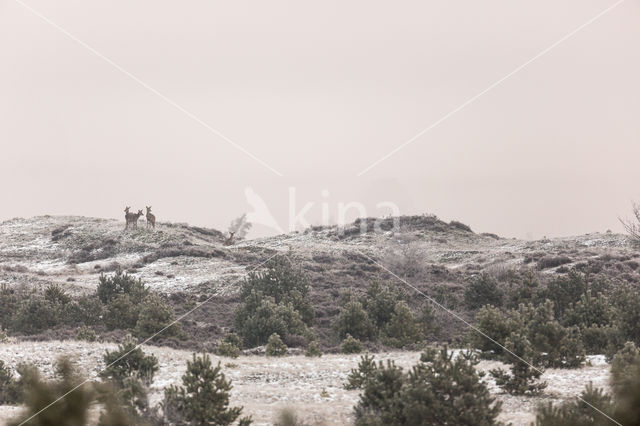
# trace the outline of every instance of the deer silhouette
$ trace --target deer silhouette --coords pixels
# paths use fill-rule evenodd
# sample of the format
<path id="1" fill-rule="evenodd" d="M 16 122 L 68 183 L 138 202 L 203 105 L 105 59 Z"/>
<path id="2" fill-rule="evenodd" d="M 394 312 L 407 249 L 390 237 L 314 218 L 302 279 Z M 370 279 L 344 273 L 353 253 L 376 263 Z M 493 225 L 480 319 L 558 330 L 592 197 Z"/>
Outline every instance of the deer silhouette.
<path id="1" fill-rule="evenodd" d="M 130 213 L 130 207 L 127 206 L 124 211 L 125 213 L 125 218 L 126 224 L 125 229 L 128 229 L 130 225 L 131 225 L 133 229 L 137 229 L 137 224 L 139 217 L 143 215 L 143 214 L 142 210 L 138 210 L 138 213 Z"/>
<path id="2" fill-rule="evenodd" d="M 227 237 L 224 243 L 224 245 L 228 246 L 229 245 L 233 245 L 234 243 L 234 238 L 235 232 L 229 231 L 229 237 Z"/>
<path id="3" fill-rule="evenodd" d="M 156 219 L 155 215 L 151 213 L 151 206 L 146 206 L 146 210 L 147 228 L 148 228 L 150 224 L 155 230 L 155 223 Z"/>

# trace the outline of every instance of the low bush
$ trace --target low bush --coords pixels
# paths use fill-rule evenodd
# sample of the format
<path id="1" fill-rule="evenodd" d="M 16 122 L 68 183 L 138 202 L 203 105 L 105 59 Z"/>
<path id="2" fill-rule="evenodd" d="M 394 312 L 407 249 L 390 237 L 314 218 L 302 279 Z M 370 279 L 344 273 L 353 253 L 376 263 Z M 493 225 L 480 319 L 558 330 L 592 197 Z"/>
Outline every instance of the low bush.
<path id="1" fill-rule="evenodd" d="M 354 354 L 362 352 L 363 349 L 360 341 L 349 334 L 347 334 L 345 339 L 342 342 L 340 346 L 340 352 L 344 354 Z"/>
<path id="2" fill-rule="evenodd" d="M 251 347 L 266 344 L 268 337 L 275 333 L 281 336 L 287 336 L 292 335 L 305 336 L 309 334 L 307 328 L 298 311 L 296 311 L 292 304 L 276 303 L 273 298 L 254 291 L 248 296 L 236 311 L 235 321 L 236 328 L 243 338 L 243 342 L 246 347 Z"/>
<path id="3" fill-rule="evenodd" d="M 156 340 L 163 337 L 177 336 L 181 334 L 181 328 L 179 323 L 175 322 L 175 318 L 173 310 L 160 296 L 153 294 L 149 294 L 139 308 L 139 313 L 135 327 L 135 336 L 143 338 L 148 338 L 158 333 L 154 338 Z"/>
<path id="4" fill-rule="evenodd" d="M 430 348 L 423 353 L 419 362 L 406 374 L 390 360 L 386 366 L 380 362 L 371 379 L 366 381 L 358 403 L 355 408 L 356 425 L 381 425 L 436 424 L 477 425 L 496 425 L 501 406 L 490 394 L 486 385 L 482 382 L 474 367 L 478 362 L 471 354 L 455 357 L 445 347 L 439 350 Z"/>
<path id="5" fill-rule="evenodd" d="M 345 383 L 344 388 L 348 390 L 361 389 L 368 381 L 372 379 L 378 367 L 374 360 L 374 356 L 366 354 L 361 358 L 357 368 L 351 370 L 347 378 L 347 383 Z"/>
<path id="6" fill-rule="evenodd" d="M 502 290 L 498 287 L 498 283 L 494 278 L 487 274 L 481 274 L 468 285 L 464 293 L 464 300 L 466 305 L 469 309 L 474 310 L 486 305 L 502 306 L 504 294 Z"/>
<path id="7" fill-rule="evenodd" d="M 286 345 L 282 341 L 278 334 L 274 333 L 269 338 L 266 347 L 266 355 L 269 356 L 277 357 L 286 355 L 288 353 L 288 349 Z"/>
<path id="8" fill-rule="evenodd" d="M 109 276 L 102 274 L 99 279 L 99 283 L 96 290 L 96 294 L 103 304 L 107 304 L 118 296 L 125 295 L 130 295 L 134 301 L 141 301 L 148 295 L 149 291 L 148 289 L 140 279 L 136 279 L 125 272 L 118 270 L 113 275 Z"/>
<path id="9" fill-rule="evenodd" d="M 26 334 L 35 334 L 56 326 L 60 322 L 61 312 L 61 306 L 46 299 L 42 295 L 34 294 L 26 299 L 22 300 L 16 313 L 13 322 L 13 329 Z"/>
<path id="10" fill-rule="evenodd" d="M 152 383 L 154 375 L 159 370 L 157 358 L 153 355 L 148 355 L 143 352 L 141 348 L 137 346 L 137 342 L 133 338 L 128 336 L 123 343 L 118 346 L 117 350 L 111 351 L 107 350 L 103 358 L 104 362 L 107 366 L 100 374 L 101 377 L 115 382 L 122 386 L 125 379 L 132 377 L 139 379 L 147 386 Z"/>
<path id="11" fill-rule="evenodd" d="M 339 338 L 344 339 L 348 334 L 358 339 L 365 340 L 370 340 L 375 339 L 377 332 L 375 325 L 370 319 L 367 313 L 360 302 L 356 301 L 349 301 L 341 308 L 338 316 L 334 322 L 333 326 Z"/>
<path id="12" fill-rule="evenodd" d="M 4 362 L 0 359 L 0 405 L 11 405 L 19 403 L 21 400 L 22 394 L 19 383 L 15 378 L 10 368 L 6 366 Z"/>
<path id="13" fill-rule="evenodd" d="M 192 424 L 203 425 L 207 424 L 224 425 L 229 425 L 237 421 L 242 412 L 242 407 L 229 407 L 230 399 L 231 382 L 227 380 L 221 369 L 220 363 L 215 367 L 213 367 L 209 356 L 205 354 L 197 357 L 195 353 L 192 360 L 187 362 L 187 371 L 182 377 L 182 386 L 178 387 L 173 385 L 165 389 L 162 406 L 164 414 L 166 420 L 173 424 Z M 247 418 L 239 419 L 239 425 L 248 425 L 251 421 Z"/>
<path id="14" fill-rule="evenodd" d="M 318 357 L 322 356 L 322 352 L 317 342 L 318 341 L 311 341 L 308 345 L 305 354 L 305 356 L 310 357 Z"/>
<path id="15" fill-rule="evenodd" d="M 534 351 L 526 337 L 516 333 L 512 333 L 505 344 L 511 358 L 512 366 L 510 370 L 510 374 L 500 368 L 491 370 L 490 373 L 496 381 L 497 385 L 509 394 L 518 395 L 537 395 L 541 393 L 546 386 L 546 382 L 536 382 L 542 374 L 541 370 L 533 366 L 534 358 Z"/>
<path id="16" fill-rule="evenodd" d="M 98 339 L 97 338 L 95 331 L 91 328 L 87 326 L 83 326 L 78 329 L 78 330 L 76 334 L 75 339 L 81 341 L 94 342 Z"/>
<path id="17" fill-rule="evenodd" d="M 423 335 L 421 328 L 407 304 L 403 300 L 395 305 L 394 311 L 388 323 L 384 329 L 384 337 L 383 342 L 388 345 L 399 348 L 418 342 L 422 339 Z"/>

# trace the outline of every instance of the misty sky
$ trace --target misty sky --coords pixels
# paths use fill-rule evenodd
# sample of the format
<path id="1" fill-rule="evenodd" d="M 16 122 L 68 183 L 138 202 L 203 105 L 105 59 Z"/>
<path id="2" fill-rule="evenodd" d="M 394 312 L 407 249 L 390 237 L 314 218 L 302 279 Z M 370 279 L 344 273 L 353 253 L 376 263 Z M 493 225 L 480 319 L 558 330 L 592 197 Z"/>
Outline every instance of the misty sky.
<path id="1" fill-rule="evenodd" d="M 459 219 L 478 231 L 508 236 L 535 238 L 621 229 L 616 217 L 629 214 L 631 200 L 640 200 L 640 1 L 626 1 L 360 177 L 359 172 L 616 2 L 596 0 L 543 1 L 422 1 L 408 2 L 346 1 L 301 2 L 135 1 L 111 0 L 107 2 L 20 0 L 284 175 L 279 176 L 13 0 L 0 0 L 0 220 L 46 214 L 66 214 L 121 218 L 125 204 L 137 209 L 151 204 L 159 221 L 186 222 L 225 230 L 231 219 L 251 210 L 245 195 L 248 187 L 264 201 L 282 228 L 288 228 L 290 186 L 295 188 L 297 205 L 314 202 L 307 216 L 310 223 L 320 223 L 323 206 L 335 220 L 338 203 L 362 202 L 370 216 L 389 213 L 375 209 L 376 202 L 391 201 L 405 214 L 434 213 L 446 220 Z M 254 236 L 270 232 L 259 227 Z"/>

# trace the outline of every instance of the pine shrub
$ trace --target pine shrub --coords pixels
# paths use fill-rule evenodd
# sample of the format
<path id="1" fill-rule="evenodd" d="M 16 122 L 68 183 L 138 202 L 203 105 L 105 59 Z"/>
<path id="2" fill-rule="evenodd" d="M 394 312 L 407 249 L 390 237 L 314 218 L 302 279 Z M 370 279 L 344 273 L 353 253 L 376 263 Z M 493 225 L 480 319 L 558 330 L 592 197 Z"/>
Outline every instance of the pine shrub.
<path id="1" fill-rule="evenodd" d="M 446 347 L 439 350 L 430 347 L 423 353 L 420 361 L 407 373 L 390 361 L 385 365 L 380 362 L 371 380 L 366 382 L 358 404 L 355 408 L 356 425 L 450 424 L 461 425 L 496 425 L 501 406 L 491 395 L 474 368 L 478 362 L 472 354 L 455 357 Z"/>
<path id="2" fill-rule="evenodd" d="M 536 382 L 542 374 L 541 370 L 533 366 L 534 358 L 534 351 L 526 337 L 516 333 L 512 333 L 505 343 L 505 347 L 510 351 L 509 355 L 512 363 L 510 374 L 500 368 L 491 370 L 490 373 L 496 381 L 496 384 L 506 392 L 513 395 L 537 395 L 541 393 L 546 386 L 546 382 Z M 514 357 L 515 354 L 519 358 Z"/>
<path id="3" fill-rule="evenodd" d="M 292 305 L 294 310 L 298 312 L 301 318 L 307 326 L 311 324 L 315 314 L 309 299 L 310 286 L 307 276 L 299 269 L 293 266 L 286 256 L 277 256 L 266 262 L 264 272 L 251 272 L 242 284 L 241 291 L 241 299 L 244 300 L 251 297 L 252 293 L 257 293 L 266 297 L 271 297 L 276 304 Z"/>
<path id="4" fill-rule="evenodd" d="M 372 355 L 365 354 L 361 358 L 357 368 L 355 369 L 351 369 L 351 371 L 347 378 L 347 382 L 343 387 L 348 390 L 361 389 L 368 381 L 372 379 L 377 369 L 377 366 Z"/>
<path id="5" fill-rule="evenodd" d="M 464 300 L 467 307 L 472 310 L 478 309 L 485 305 L 502 306 L 504 294 L 502 290 L 498 286 L 497 282 L 494 278 L 487 274 L 481 274 L 468 285 L 464 293 Z"/>
<path id="6" fill-rule="evenodd" d="M 161 297 L 155 294 L 149 294 L 139 308 L 139 312 L 135 328 L 135 335 L 141 338 L 147 338 L 159 333 L 154 339 L 158 339 L 163 337 L 178 336 L 181 332 L 181 328 L 179 323 L 175 322 L 175 318 L 173 310 Z"/>
<path id="7" fill-rule="evenodd" d="M 322 352 L 316 340 L 309 342 L 305 354 L 305 356 L 310 357 L 320 357 L 322 356 Z"/>
<path id="8" fill-rule="evenodd" d="M 75 337 L 75 340 L 91 342 L 96 342 L 97 338 L 95 331 L 90 327 L 86 326 L 81 326 L 78 330 Z"/>
<path id="9" fill-rule="evenodd" d="M 362 352 L 363 349 L 360 341 L 349 334 L 347 334 L 345 339 L 342 342 L 340 346 L 340 352 L 344 354 L 356 354 Z"/>
<path id="10" fill-rule="evenodd" d="M 117 350 L 111 351 L 107 350 L 103 358 L 106 367 L 100 374 L 101 378 L 109 379 L 120 385 L 123 385 L 125 379 L 132 377 L 140 379 L 147 386 L 152 383 L 154 375 L 159 370 L 157 358 L 153 355 L 149 355 L 145 354 L 132 337 L 128 336 L 123 343 L 119 345 Z"/>
<path id="11" fill-rule="evenodd" d="M 0 359 L 0 405 L 10 405 L 19 403 L 21 399 L 21 392 L 20 385 L 14 376 L 10 368 L 6 366 L 4 362 Z"/>
<path id="12" fill-rule="evenodd" d="M 182 377 L 182 386 L 178 387 L 173 385 L 165 389 L 162 406 L 166 420 L 175 424 L 187 424 L 204 425 L 208 424 L 223 425 L 229 425 L 235 422 L 240 416 L 242 412 L 242 407 L 229 407 L 230 399 L 231 382 L 227 380 L 221 369 L 220 362 L 216 367 L 212 367 L 211 358 L 207 355 L 197 356 L 193 353 L 193 359 L 187 362 L 187 371 Z M 250 419 L 244 418 L 239 420 L 241 425 L 246 425 L 250 423 Z"/>
<path id="13" fill-rule="evenodd" d="M 361 303 L 357 301 L 349 301 L 340 310 L 339 314 L 333 325 L 338 335 L 338 337 L 342 339 L 349 335 L 362 340 L 371 340 L 376 338 L 377 331 L 375 326 L 364 309 Z"/>
<path id="14" fill-rule="evenodd" d="M 288 349 L 286 345 L 282 341 L 278 334 L 274 333 L 269 338 L 266 347 L 266 355 L 269 356 L 277 357 L 286 355 L 288 353 Z"/>
<path id="15" fill-rule="evenodd" d="M 148 295 L 149 291 L 148 289 L 140 279 L 136 279 L 118 269 L 112 276 L 101 275 L 99 279 L 99 283 L 96 290 L 97 295 L 103 304 L 107 304 L 118 296 L 121 295 L 130 295 L 134 301 L 141 301 Z"/>
<path id="16" fill-rule="evenodd" d="M 422 339 L 422 331 L 413 314 L 405 301 L 399 301 L 396 305 L 389 321 L 384 330 L 384 343 L 397 348 L 401 348 L 407 345 L 416 343 Z"/>
<path id="17" fill-rule="evenodd" d="M 236 311 L 235 322 L 236 328 L 243 338 L 243 342 L 246 347 L 251 347 L 266 344 L 268 337 L 275 333 L 282 336 L 296 335 L 299 336 L 305 336 L 309 334 L 307 327 L 298 311 L 296 311 L 292 304 L 276 303 L 272 297 L 262 295 L 261 293 L 254 291 L 246 297 L 244 301 Z"/>

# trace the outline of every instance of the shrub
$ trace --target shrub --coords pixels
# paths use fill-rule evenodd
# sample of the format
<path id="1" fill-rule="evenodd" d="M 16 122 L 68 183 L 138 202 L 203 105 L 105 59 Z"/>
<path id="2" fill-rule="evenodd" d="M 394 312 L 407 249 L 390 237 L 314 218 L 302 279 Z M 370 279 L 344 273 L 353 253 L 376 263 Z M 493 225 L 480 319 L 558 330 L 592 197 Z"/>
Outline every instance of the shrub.
<path id="1" fill-rule="evenodd" d="M 481 382 L 475 368 L 477 361 L 472 355 L 453 357 L 446 347 L 439 350 L 429 348 L 422 354 L 420 362 L 406 374 L 392 362 L 388 362 L 386 366 L 380 362 L 371 380 L 366 382 L 358 403 L 355 408 L 356 425 L 450 424 L 463 425 L 495 425 L 501 406 L 490 394 L 485 384 Z"/>
<path id="2" fill-rule="evenodd" d="M 366 296 L 362 299 L 361 303 L 371 321 L 379 328 L 381 328 L 390 321 L 396 305 L 401 300 L 400 295 L 396 289 L 390 285 L 382 285 L 377 282 L 373 282 L 367 289 Z"/>
<path id="3" fill-rule="evenodd" d="M 107 304 L 103 317 L 104 324 L 110 329 L 133 329 L 137 323 L 139 315 L 139 306 L 133 301 L 129 295 L 123 294 L 118 295 Z"/>
<path id="4" fill-rule="evenodd" d="M 618 387 L 626 381 L 629 376 L 629 372 L 640 367 L 640 352 L 637 347 L 633 342 L 627 342 L 621 350 L 616 353 L 611 362 L 611 384 L 614 389 Z"/>
<path id="5" fill-rule="evenodd" d="M 161 298 L 158 295 L 152 294 L 147 297 L 139 308 L 139 313 L 135 328 L 135 335 L 142 338 L 147 338 L 159 333 L 154 339 L 162 337 L 173 336 L 179 335 L 181 331 L 180 324 L 175 321 L 173 309 Z"/>
<path id="6" fill-rule="evenodd" d="M 508 315 L 491 305 L 487 305 L 480 309 L 476 317 L 476 328 L 492 339 L 500 343 L 505 342 L 508 337 L 522 326 L 512 315 Z M 468 338 L 469 342 L 472 347 L 481 351 L 483 357 L 492 358 L 503 354 L 503 348 L 485 337 L 473 330 L 469 332 Z"/>
<path id="7" fill-rule="evenodd" d="M 59 323 L 60 317 L 60 307 L 41 296 L 35 294 L 22 301 L 15 316 L 13 323 L 13 328 L 18 331 L 28 334 L 34 334 L 45 330 L 55 326 Z"/>
<path id="8" fill-rule="evenodd" d="M 461 222 L 456 220 L 452 220 L 451 222 L 450 220 L 449 226 L 463 231 L 469 232 L 473 232 L 470 226 L 465 224 Z"/>
<path id="9" fill-rule="evenodd" d="M 537 395 L 541 393 L 547 384 L 535 382 L 540 378 L 542 371 L 532 366 L 534 359 L 534 351 L 526 337 L 516 333 L 512 333 L 505 343 L 505 347 L 509 350 L 512 357 L 512 366 L 509 374 L 500 368 L 491 370 L 490 373 L 496 381 L 497 385 L 509 394 L 518 395 Z M 517 355 L 520 359 L 513 357 L 513 355 Z"/>
<path id="10" fill-rule="evenodd" d="M 354 354 L 362 352 L 362 346 L 359 340 L 353 337 L 348 333 L 346 337 L 343 341 L 340 346 L 340 352 L 344 354 Z"/>
<path id="11" fill-rule="evenodd" d="M 140 379 L 144 384 L 149 385 L 152 383 L 154 374 L 158 371 L 158 359 L 153 355 L 146 355 L 131 336 L 128 336 L 123 343 L 119 345 L 117 350 L 111 351 L 106 351 L 103 359 L 107 367 L 99 374 L 103 378 L 108 379 L 122 385 L 126 378 L 133 377 Z"/>
<path id="12" fill-rule="evenodd" d="M 18 295 L 13 289 L 8 288 L 6 284 L 0 284 L 0 327 L 4 328 L 8 328 L 13 325 L 15 315 L 19 307 L 20 301 Z"/>
<path id="13" fill-rule="evenodd" d="M 464 299 L 466 306 L 470 309 L 474 310 L 486 305 L 501 306 L 503 298 L 503 291 L 499 289 L 496 280 L 487 274 L 482 274 L 471 282 L 467 287 L 464 293 Z"/>
<path id="14" fill-rule="evenodd" d="M 6 366 L 2 360 L 0 360 L 0 405 L 10 405 L 19 403 L 21 399 L 21 391 L 19 383 L 15 379 L 11 370 Z"/>
<path id="15" fill-rule="evenodd" d="M 26 367 L 22 370 L 25 389 L 24 393 L 26 410 L 21 416 L 8 424 L 14 426 L 25 423 L 29 419 L 28 424 L 34 426 L 42 426 L 59 424 L 78 425 L 88 424 L 88 415 L 96 394 L 90 385 L 78 386 L 84 380 L 75 373 L 73 365 L 67 359 L 59 359 L 56 368 L 56 379 L 49 381 L 44 381 L 35 367 Z"/>
<path id="16" fill-rule="evenodd" d="M 266 347 L 266 356 L 272 356 L 277 357 L 286 355 L 288 353 L 288 349 L 286 345 L 282 341 L 278 334 L 274 333 L 269 338 Z"/>
<path id="17" fill-rule="evenodd" d="M 277 419 L 274 423 L 275 426 L 305 426 L 305 423 L 301 420 L 300 420 L 298 416 L 294 410 L 290 408 L 285 408 L 280 410 L 278 414 Z"/>
<path id="18" fill-rule="evenodd" d="M 236 346 L 228 342 L 223 341 L 217 346 L 216 352 L 219 356 L 223 356 L 227 357 L 236 358 L 240 355 L 240 349 Z"/>
<path id="19" fill-rule="evenodd" d="M 543 269 L 554 268 L 572 262 L 572 259 L 563 255 L 558 256 L 545 256 L 538 260 L 537 263 L 538 269 Z"/>
<path id="20" fill-rule="evenodd" d="M 623 339 L 634 342 L 636 345 L 640 345 L 640 295 L 635 287 L 628 286 L 620 288 L 614 292 L 612 298 L 617 314 L 620 329 Z"/>
<path id="21" fill-rule="evenodd" d="M 577 303 L 580 299 L 582 295 L 586 294 L 588 287 L 588 283 L 583 275 L 572 270 L 567 277 L 561 277 L 553 280 L 548 283 L 547 287 L 539 292 L 539 298 L 542 302 L 546 299 L 552 300 L 554 304 L 554 312 L 556 318 L 563 318 L 565 311 L 573 304 Z M 596 284 L 596 292 L 602 289 Z"/>
<path id="22" fill-rule="evenodd" d="M 592 383 L 589 383 L 584 391 L 580 394 L 580 399 L 576 398 L 559 405 L 554 405 L 551 403 L 540 405 L 537 409 L 535 426 L 589 425 L 596 426 L 607 426 L 612 423 L 605 415 L 620 420 L 620 418 L 615 416 L 612 398 L 601 390 L 593 388 Z M 604 415 L 596 411 L 596 409 L 601 411 Z"/>
<path id="23" fill-rule="evenodd" d="M 420 327 L 406 302 L 402 301 L 396 304 L 394 311 L 388 324 L 384 329 L 385 337 L 384 341 L 387 345 L 399 348 L 421 341 L 422 335 Z"/>
<path id="24" fill-rule="evenodd" d="M 305 356 L 310 357 L 318 357 L 322 356 L 322 353 L 318 344 L 316 341 L 311 341 L 308 345 L 305 354 Z"/>
<path id="25" fill-rule="evenodd" d="M 193 359 L 187 362 L 187 371 L 182 377 L 182 387 L 177 387 L 173 385 L 165 389 L 162 407 L 168 421 L 173 423 L 230 425 L 238 419 L 242 412 L 242 407 L 229 407 L 229 399 L 232 386 L 221 371 L 220 363 L 214 368 L 208 355 L 197 356 L 193 353 Z M 240 420 L 240 425 L 245 425 L 251 422 L 245 418 Z"/>
<path id="26" fill-rule="evenodd" d="M 333 325 L 340 339 L 347 337 L 345 336 L 350 335 L 358 339 L 367 340 L 375 338 L 376 332 L 375 326 L 371 321 L 367 313 L 360 302 L 354 301 L 349 301 L 340 310 L 339 314 Z"/>
<path id="27" fill-rule="evenodd" d="M 55 284 L 50 284 L 45 290 L 44 295 L 44 299 L 54 304 L 58 304 L 63 305 L 68 303 L 71 301 L 71 297 L 59 286 Z"/>
<path id="28" fill-rule="evenodd" d="M 90 296 L 82 296 L 64 305 L 62 312 L 62 321 L 67 324 L 75 325 L 79 324 L 88 325 L 97 325 L 101 323 L 101 315 L 102 317 L 104 307 L 100 301 L 94 294 Z"/>
<path id="29" fill-rule="evenodd" d="M 264 272 L 251 272 L 242 284 L 241 291 L 241 299 L 244 300 L 252 297 L 253 292 L 272 298 L 276 304 L 282 303 L 286 305 L 290 303 L 307 325 L 311 325 L 314 315 L 314 311 L 308 298 L 310 286 L 307 277 L 301 270 L 294 268 L 290 261 L 284 256 L 276 256 L 266 263 Z"/>
<path id="30" fill-rule="evenodd" d="M 250 347 L 261 345 L 266 343 L 268 338 L 274 333 L 282 336 L 295 335 L 307 335 L 308 331 L 306 326 L 299 313 L 294 308 L 292 304 L 276 303 L 272 297 L 264 296 L 258 292 L 252 292 L 245 300 L 236 311 L 235 320 L 236 328 L 242 337 L 245 346 Z"/>
<path id="31" fill-rule="evenodd" d="M 351 369 L 351 371 L 347 378 L 347 382 L 343 387 L 348 390 L 361 389 L 368 381 L 372 379 L 377 369 L 377 366 L 374 360 L 374 357 L 366 354 L 360 359 L 357 369 Z"/>
<path id="32" fill-rule="evenodd" d="M 125 272 L 118 270 L 112 276 L 108 276 L 101 274 L 96 291 L 97 295 L 103 304 L 106 304 L 120 295 L 132 295 L 134 300 L 141 300 L 145 298 L 149 291 L 148 289 L 140 279 L 136 279 Z"/>
<path id="33" fill-rule="evenodd" d="M 78 329 L 75 338 L 77 340 L 90 342 L 94 342 L 98 339 L 97 338 L 95 331 L 91 328 L 87 326 L 83 326 Z"/>
<path id="34" fill-rule="evenodd" d="M 533 307 L 533 305 L 521 306 L 520 315 L 526 327 L 526 334 L 534 349 L 538 352 L 536 362 L 546 367 L 574 368 L 580 366 L 585 358 L 585 352 L 579 329 L 575 327 L 564 328 L 554 317 L 554 303 L 547 299 L 543 304 Z"/>

